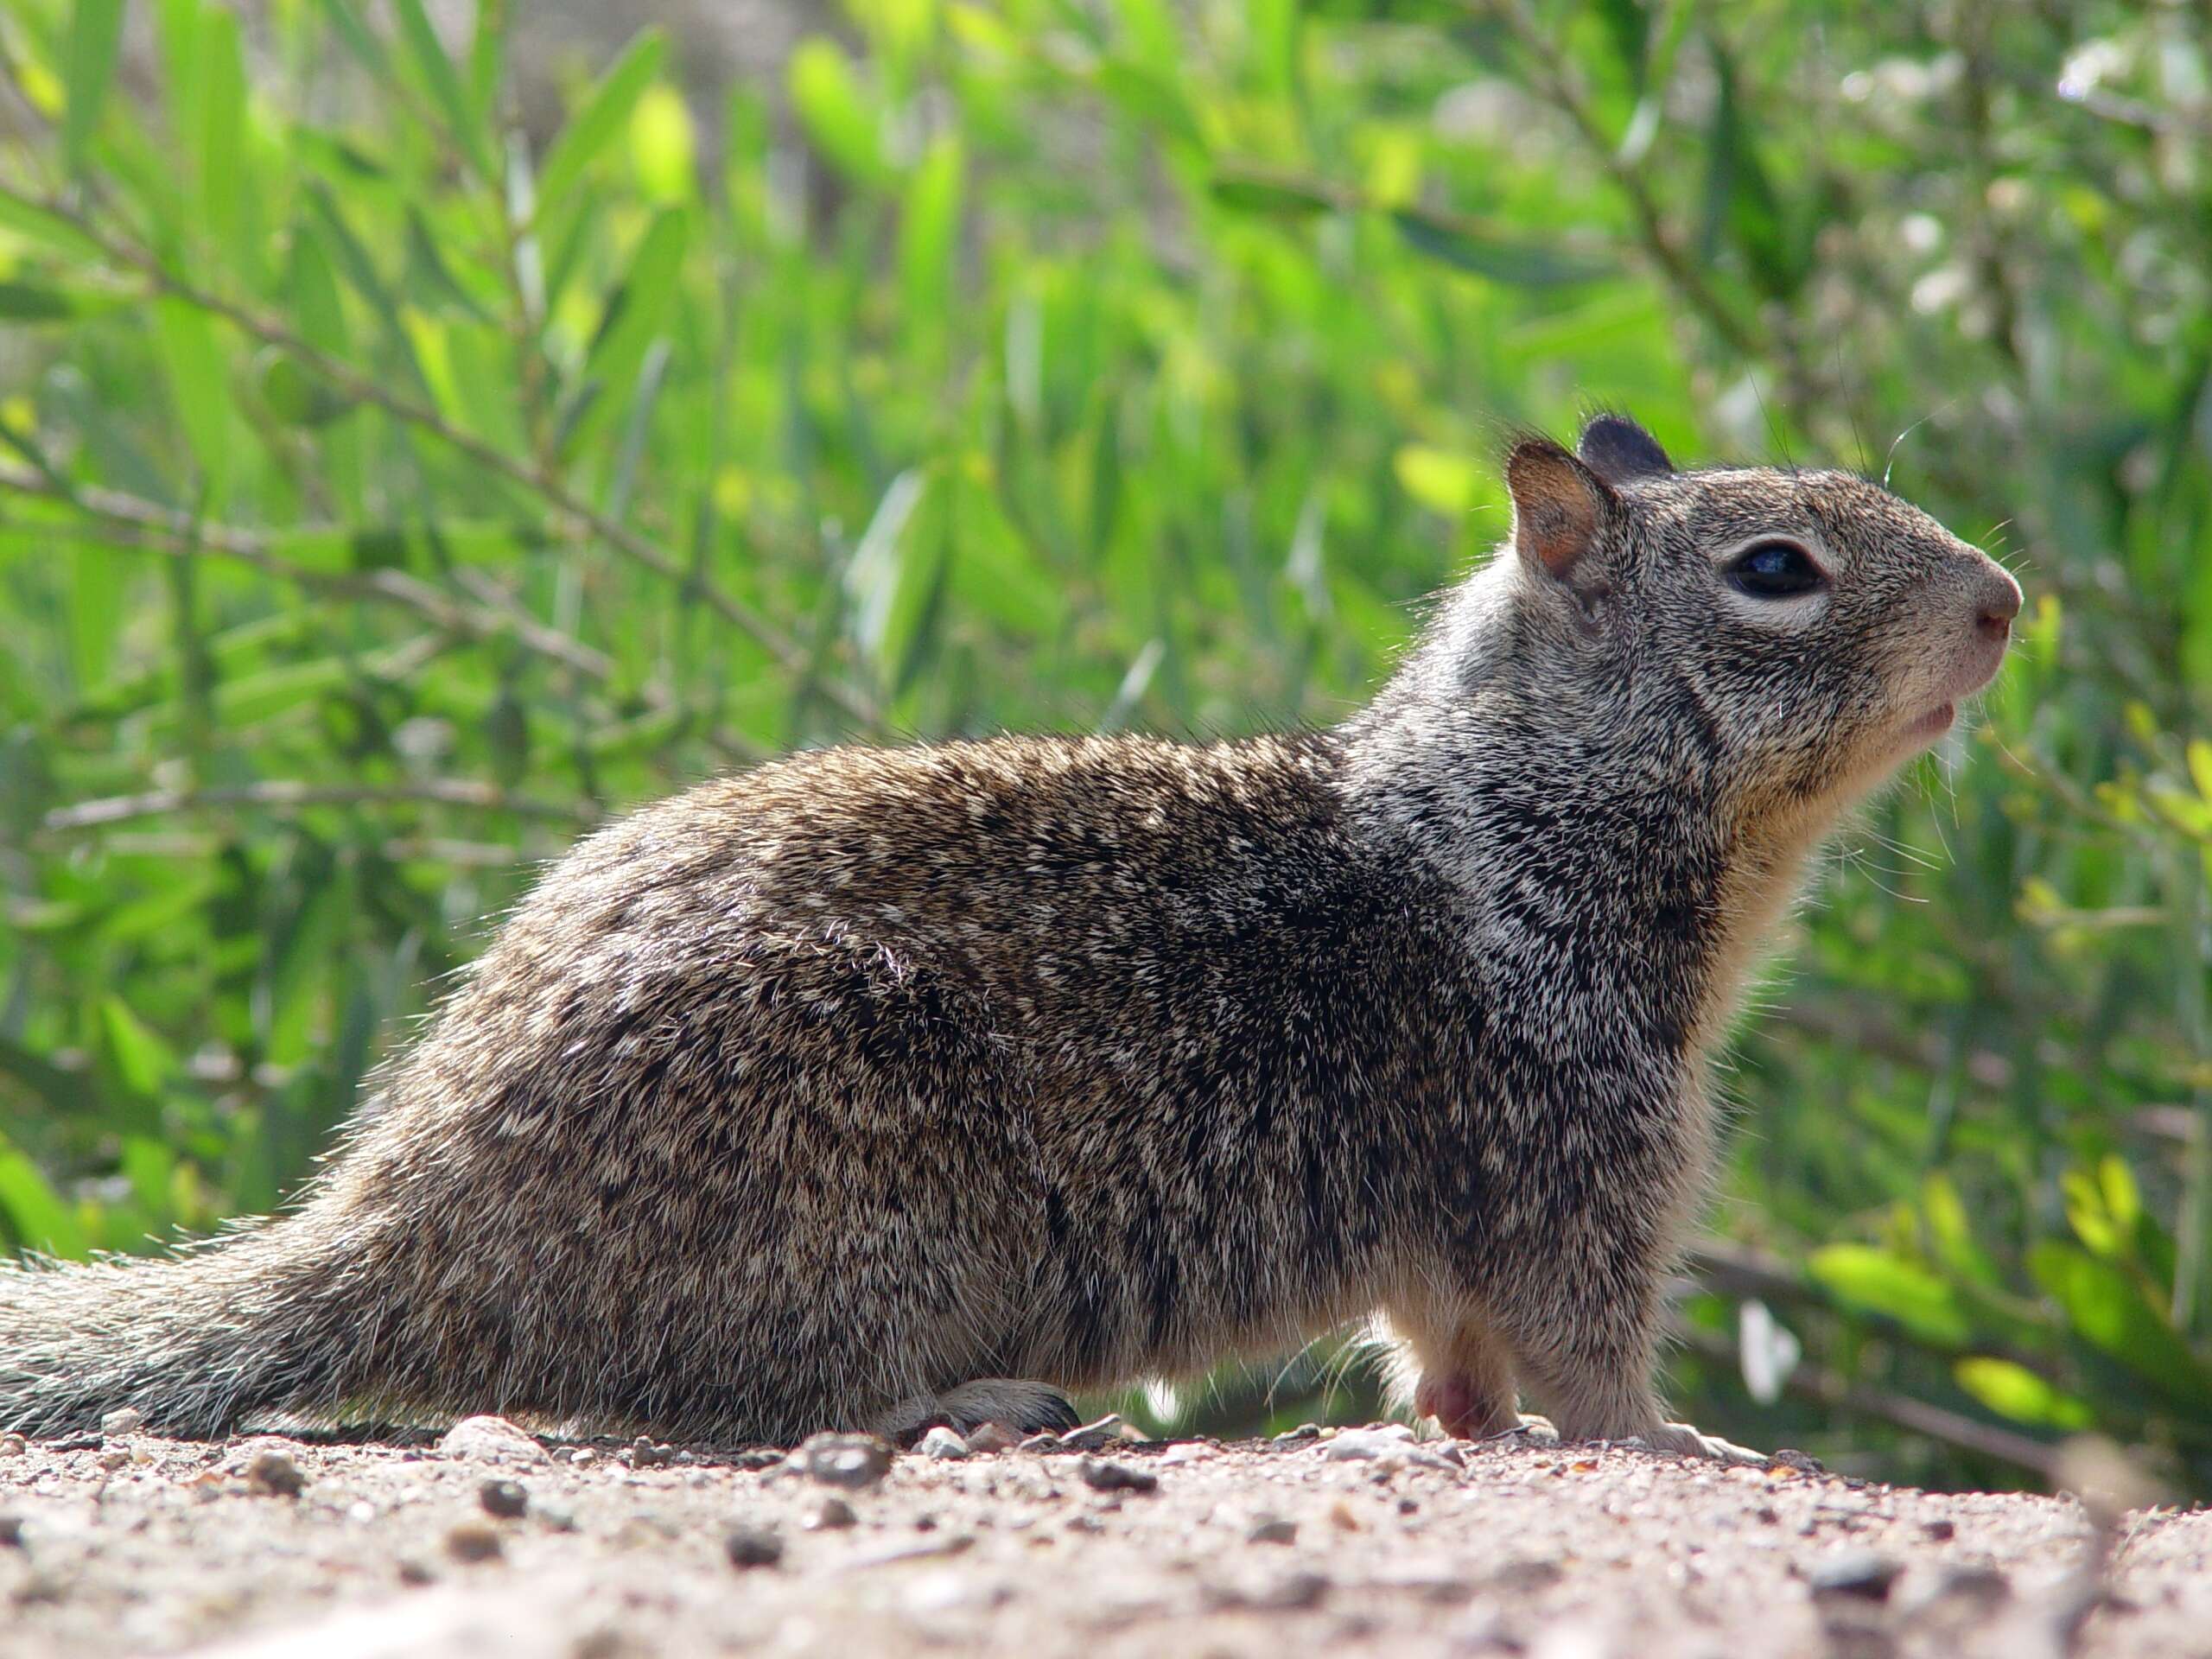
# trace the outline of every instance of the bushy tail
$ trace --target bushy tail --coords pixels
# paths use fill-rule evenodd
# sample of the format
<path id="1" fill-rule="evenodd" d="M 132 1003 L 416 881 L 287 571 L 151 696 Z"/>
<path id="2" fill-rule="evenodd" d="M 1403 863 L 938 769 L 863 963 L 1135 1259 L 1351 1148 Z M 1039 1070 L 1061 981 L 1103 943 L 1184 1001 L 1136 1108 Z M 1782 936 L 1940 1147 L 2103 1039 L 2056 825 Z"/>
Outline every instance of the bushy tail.
<path id="1" fill-rule="evenodd" d="M 296 1215 L 156 1260 L 107 1259 L 86 1264 L 0 1264 L 0 1427 L 43 1438 L 97 1429 L 105 1414 L 127 1406 L 139 1410 L 149 1430 L 186 1438 L 219 1438 L 250 1413 L 327 1421 L 359 1387 L 359 1363 L 374 1340 L 374 1302 L 326 1230 Z"/>

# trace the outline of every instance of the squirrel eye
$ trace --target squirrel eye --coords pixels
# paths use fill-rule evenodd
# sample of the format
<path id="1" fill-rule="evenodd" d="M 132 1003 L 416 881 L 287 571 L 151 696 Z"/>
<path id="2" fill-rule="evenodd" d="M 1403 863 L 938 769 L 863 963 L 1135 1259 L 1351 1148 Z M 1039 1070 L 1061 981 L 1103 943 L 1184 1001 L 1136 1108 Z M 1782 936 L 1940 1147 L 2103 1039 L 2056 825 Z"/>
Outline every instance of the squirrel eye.
<path id="1" fill-rule="evenodd" d="M 1824 584 L 1827 577 L 1805 549 L 1790 541 L 1775 539 L 1756 543 L 1738 555 L 1728 566 L 1727 578 L 1741 593 L 1759 599 L 1785 599 L 1814 592 Z"/>

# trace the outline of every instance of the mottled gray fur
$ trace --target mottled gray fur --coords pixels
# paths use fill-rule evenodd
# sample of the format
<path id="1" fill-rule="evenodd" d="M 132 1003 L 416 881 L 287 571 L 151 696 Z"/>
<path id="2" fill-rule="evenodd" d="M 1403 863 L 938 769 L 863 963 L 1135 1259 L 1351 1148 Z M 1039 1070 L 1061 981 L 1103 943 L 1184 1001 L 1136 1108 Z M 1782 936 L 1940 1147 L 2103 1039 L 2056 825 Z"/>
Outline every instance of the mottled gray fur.
<path id="1" fill-rule="evenodd" d="M 1732 1449 L 1663 1420 L 1649 1383 L 1661 1284 L 1708 1173 L 1712 1116 L 1703 1072 L 1751 960 L 1819 836 L 1996 671 L 2018 591 L 1994 563 L 1871 483 L 1838 473 L 1675 469 L 1632 423 L 1604 416 L 1584 433 L 1581 460 L 1535 438 L 1515 447 L 1513 546 L 1465 581 L 1374 704 L 1339 729 L 1197 746 L 1142 738 L 1033 739 L 799 754 L 645 808 L 592 836 L 549 874 L 372 1102 L 296 1211 L 164 1261 L 0 1270 L 0 1425 L 54 1435 L 132 1405 L 155 1430 L 213 1436 L 252 1419 L 386 1422 L 486 1410 L 683 1438 L 786 1441 L 827 1427 L 1066 1419 L 1058 1392 L 1275 1352 L 1378 1313 L 1394 1331 L 1422 1408 L 1463 1433 L 1508 1426 L 1523 1387 L 1572 1438 L 1630 1438 L 1724 1456 Z M 1826 572 L 1817 592 L 1777 600 L 1739 592 L 1729 560 L 1782 536 Z"/>

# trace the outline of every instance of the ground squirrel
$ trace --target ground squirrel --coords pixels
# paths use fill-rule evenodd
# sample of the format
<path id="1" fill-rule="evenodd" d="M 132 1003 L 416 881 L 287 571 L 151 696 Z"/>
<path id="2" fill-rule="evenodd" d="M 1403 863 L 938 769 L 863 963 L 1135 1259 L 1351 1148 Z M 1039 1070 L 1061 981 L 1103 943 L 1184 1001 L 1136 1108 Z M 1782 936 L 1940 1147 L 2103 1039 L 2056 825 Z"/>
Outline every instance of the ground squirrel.
<path id="1" fill-rule="evenodd" d="M 1569 450 L 1531 436 L 1510 453 L 1510 543 L 1457 588 L 1373 704 L 1337 728 L 1230 741 L 1032 738 L 799 753 L 643 809 L 592 836 L 547 874 L 410 1052 L 388 1071 L 296 1211 L 161 1261 L 0 1269 L 0 1426 L 54 1435 L 134 1406 L 151 1429 L 207 1437 L 250 1420 L 393 1422 L 480 1410 L 688 1439 L 788 1442 L 820 1428 L 1071 1423 L 1064 1393 L 1284 1350 L 1364 1317 L 1388 1322 L 1418 1408 L 1458 1435 L 1510 1427 L 1524 1387 L 1566 1435 L 1729 1457 L 1738 1450 L 1664 1419 L 1650 1383 L 1662 1281 L 1710 1170 L 1713 1112 L 1703 1073 L 1755 952 L 1838 814 L 1938 735 L 1999 667 L 2021 595 L 2004 569 L 1876 485 L 1840 471 L 1679 470 L 1633 421 L 1601 416 Z"/>

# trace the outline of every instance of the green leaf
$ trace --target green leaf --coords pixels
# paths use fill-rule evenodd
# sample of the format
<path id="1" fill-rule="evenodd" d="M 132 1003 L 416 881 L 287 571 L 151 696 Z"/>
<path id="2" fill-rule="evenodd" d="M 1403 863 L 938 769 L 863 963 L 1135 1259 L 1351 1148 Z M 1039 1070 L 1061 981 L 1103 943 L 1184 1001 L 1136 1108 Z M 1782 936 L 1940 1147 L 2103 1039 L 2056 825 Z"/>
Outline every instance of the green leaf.
<path id="1" fill-rule="evenodd" d="M 384 78 L 388 73 L 388 58 L 382 42 L 364 22 L 350 0 L 318 0 L 322 13 L 346 48 L 369 73 L 372 79 Z"/>
<path id="2" fill-rule="evenodd" d="M 2083 1401 L 2061 1391 L 2043 1377 L 2012 1361 L 1993 1357 L 1974 1357 L 1958 1360 L 1953 1370 L 1961 1389 L 1991 1409 L 2018 1422 L 2073 1431 L 2089 1427 L 2094 1414 Z"/>
<path id="3" fill-rule="evenodd" d="M 1597 8 L 1617 56 L 1633 88 L 1640 93 L 1645 85 L 1649 57 L 1650 18 L 1641 0 L 1598 0 Z"/>
<path id="4" fill-rule="evenodd" d="M 407 276 L 409 289 L 416 298 L 438 308 L 456 310 L 480 322 L 491 322 L 490 314 L 454 274 L 416 206 L 410 203 L 407 212 Z"/>
<path id="5" fill-rule="evenodd" d="M 62 215 L 11 194 L 7 187 L 0 184 L 0 226 L 76 259 L 100 262 L 105 257 L 98 243 Z"/>
<path id="6" fill-rule="evenodd" d="M 39 1098 L 57 1116 L 66 1117 L 81 1115 L 92 1109 L 86 1078 L 80 1072 L 63 1071 L 41 1056 L 3 1036 L 0 1036 L 0 1078 L 5 1078 Z"/>
<path id="7" fill-rule="evenodd" d="M 438 106 L 451 137 L 480 180 L 496 180 L 499 172 L 492 163 L 485 135 L 472 107 L 460 76 L 429 19 L 421 0 L 391 0 L 403 43 L 415 66 L 416 74 Z"/>
<path id="8" fill-rule="evenodd" d="M 184 299 L 165 296 L 154 302 L 156 330 L 178 417 L 205 478 L 211 506 L 226 498 L 233 465 L 231 398 L 213 322 L 207 314 Z"/>
<path id="9" fill-rule="evenodd" d="M 633 388 L 648 346 L 660 330 L 677 291 L 690 231 L 689 210 L 671 207 L 657 217 L 640 242 L 622 283 L 610 300 L 587 357 L 582 380 L 599 395 L 568 434 L 565 448 L 571 453 L 588 445 L 626 405 L 626 393 Z"/>
<path id="10" fill-rule="evenodd" d="M 624 131 L 635 105 L 658 72 L 666 49 L 666 36 L 658 29 L 647 29 L 633 38 L 616 61 L 602 73 L 547 153 L 537 182 L 537 210 L 541 216 L 564 199 L 594 161 Z"/>
<path id="11" fill-rule="evenodd" d="M 1813 1276 L 1845 1304 L 1890 1319 L 1919 1338 L 1944 1345 L 1963 1344 L 1971 1334 L 1967 1316 L 1948 1283 L 1923 1268 L 1875 1247 L 1839 1243 L 1815 1251 L 1806 1264 Z"/>
<path id="12" fill-rule="evenodd" d="M 99 1005 L 103 1049 L 118 1077 L 132 1093 L 149 1099 L 156 1097 L 178 1064 L 174 1052 L 158 1034 L 143 1022 L 120 996 L 110 995 Z"/>
<path id="13" fill-rule="evenodd" d="M 809 139 L 831 164 L 855 181 L 880 187 L 894 175 L 883 158 L 874 97 L 864 92 L 860 78 L 844 51 L 834 41 L 812 35 L 801 42 L 792 54 L 788 73 L 792 105 Z"/>
<path id="14" fill-rule="evenodd" d="M 1465 271 L 1508 284 L 1533 287 L 1553 287 L 1597 281 L 1612 274 L 1611 268 L 1596 260 L 1580 257 L 1537 245 L 1491 238 L 1465 225 L 1444 221 L 1414 209 L 1400 209 L 1390 213 L 1391 221 L 1403 239 L 1417 251 Z"/>
<path id="15" fill-rule="evenodd" d="M 1335 210 L 1338 204 L 1320 188 L 1312 183 L 1286 179 L 1269 179 L 1245 174 L 1217 174 L 1209 184 L 1209 192 L 1215 202 L 1235 211 L 1289 218 L 1303 218 Z"/>
<path id="16" fill-rule="evenodd" d="M 304 369 L 290 357 L 272 353 L 261 365 L 258 387 L 263 402 L 279 422 L 289 426 L 309 428 L 323 426 L 350 411 L 353 405 L 332 390 L 325 380 Z"/>
<path id="17" fill-rule="evenodd" d="M 0 1215 L 21 1248 L 47 1252 L 63 1258 L 80 1258 L 86 1254 L 87 1241 L 79 1220 L 27 1156 L 0 1141 Z"/>
<path id="18" fill-rule="evenodd" d="M 119 308 L 130 302 L 122 295 L 103 291 L 59 288 L 40 283 L 0 279 L 0 321 L 29 325 L 79 321 Z"/>
<path id="19" fill-rule="evenodd" d="M 73 174 L 81 172 L 116 67 L 124 10 L 123 0 L 75 0 L 67 54 L 67 94 L 64 144 L 64 156 Z"/>
<path id="20" fill-rule="evenodd" d="M 1791 247 L 1781 204 L 1763 162 L 1739 103 L 1736 70 L 1729 54 L 1716 41 L 1712 45 L 1718 84 L 1713 122 L 1708 136 L 1708 163 L 1702 245 L 1708 255 L 1715 251 L 1723 231 L 1743 255 L 1753 282 L 1769 296 L 1787 299 L 1801 283 L 1804 273 Z"/>
<path id="21" fill-rule="evenodd" d="M 1410 444 L 1400 447 L 1393 457 L 1393 468 L 1402 489 L 1422 505 L 1448 517 L 1465 514 L 1483 498 L 1481 472 L 1468 457 L 1424 445 Z"/>
<path id="22" fill-rule="evenodd" d="M 629 146 L 633 170 L 646 200 L 660 207 L 674 206 L 690 200 L 696 193 L 696 132 L 687 103 L 674 88 L 657 85 L 647 88 L 632 112 L 629 126 Z"/>
<path id="23" fill-rule="evenodd" d="M 248 95 L 238 17 L 220 5 L 203 7 L 198 51 L 200 85 L 198 146 L 201 200 L 207 230 L 223 247 L 242 247 L 246 161 L 244 142 L 244 120 Z"/>
<path id="24" fill-rule="evenodd" d="M 1147 123 L 1156 133 L 1201 154 L 1207 148 L 1204 133 L 1185 97 L 1170 79 L 1149 69 L 1122 60 L 1109 60 L 1099 66 L 1095 77 L 1100 90 L 1128 113 Z"/>
<path id="25" fill-rule="evenodd" d="M 915 561 L 906 556 L 903 546 L 907 527 L 928 488 L 928 480 L 921 472 L 911 469 L 896 477 L 881 499 L 847 568 L 845 583 L 854 602 L 851 626 L 855 641 L 863 657 L 876 664 L 886 684 L 890 683 L 906 643 L 905 633 L 918 609 L 916 590 L 925 584 L 914 581 Z"/>
<path id="26" fill-rule="evenodd" d="M 2047 1241 L 2029 1249 L 2028 1268 L 2036 1280 L 2060 1306 L 2074 1335 L 2110 1356 L 2173 1402 L 2192 1411 L 2212 1412 L 2212 1370 L 2196 1357 L 2164 1314 L 2146 1300 L 2139 1284 L 2120 1268 L 2067 1244 Z"/>
<path id="27" fill-rule="evenodd" d="M 957 137 L 946 137 L 935 141 L 907 186 L 899 238 L 899 257 L 904 300 L 908 315 L 917 324 L 939 320 L 950 311 L 957 238 L 959 231 L 963 167 L 963 148 Z"/>

